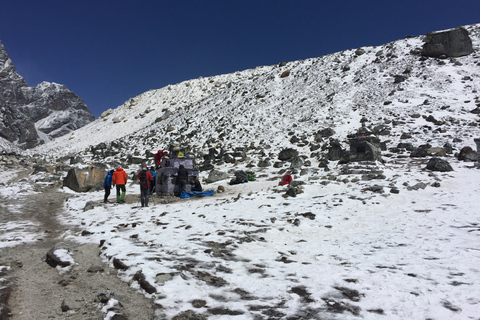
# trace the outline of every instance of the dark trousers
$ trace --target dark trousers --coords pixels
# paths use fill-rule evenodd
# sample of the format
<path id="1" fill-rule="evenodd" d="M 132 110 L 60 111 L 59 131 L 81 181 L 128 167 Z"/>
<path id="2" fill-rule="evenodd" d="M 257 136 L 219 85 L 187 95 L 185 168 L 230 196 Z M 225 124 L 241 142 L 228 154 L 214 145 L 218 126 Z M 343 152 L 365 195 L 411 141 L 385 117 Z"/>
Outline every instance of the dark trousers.
<path id="1" fill-rule="evenodd" d="M 125 198 L 126 190 L 126 189 L 125 185 L 119 185 L 117 184 L 116 186 L 117 202 L 123 202 Z"/>
<path id="2" fill-rule="evenodd" d="M 111 186 L 104 186 L 105 192 L 104 198 L 104 202 L 107 203 L 108 198 L 111 192 Z"/>
<path id="3" fill-rule="evenodd" d="M 186 180 L 180 179 L 179 181 L 178 179 L 179 192 L 181 193 L 182 191 L 186 191 Z"/>
<path id="4" fill-rule="evenodd" d="M 147 187 L 142 187 L 141 185 L 140 189 L 141 197 L 141 207 L 148 206 L 149 198 L 149 188 Z"/>

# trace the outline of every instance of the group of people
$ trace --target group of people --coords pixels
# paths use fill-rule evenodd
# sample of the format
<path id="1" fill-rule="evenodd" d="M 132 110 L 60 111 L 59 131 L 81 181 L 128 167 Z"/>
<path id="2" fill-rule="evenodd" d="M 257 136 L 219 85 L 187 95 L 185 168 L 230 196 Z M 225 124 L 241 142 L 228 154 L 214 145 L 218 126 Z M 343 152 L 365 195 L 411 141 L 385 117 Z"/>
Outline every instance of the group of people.
<path id="1" fill-rule="evenodd" d="M 125 201 L 126 187 L 125 187 L 127 180 L 127 175 L 123 168 L 119 167 L 115 170 L 108 171 L 107 175 L 104 181 L 104 186 L 105 192 L 104 199 L 104 203 L 107 203 L 111 188 L 114 186 L 116 187 L 117 203 L 124 203 Z"/>
<path id="2" fill-rule="evenodd" d="M 104 199 L 104 203 L 108 203 L 108 198 L 111 192 L 112 187 L 116 187 L 116 203 L 124 203 L 126 191 L 127 175 L 126 171 L 123 168 L 119 167 L 117 169 L 108 171 L 107 175 L 104 181 L 104 188 L 105 192 Z M 155 190 L 156 182 L 156 176 L 155 167 L 148 168 L 146 165 L 142 165 L 141 170 L 137 176 L 140 187 L 140 191 L 141 207 L 148 207 L 149 200 L 149 196 L 152 195 Z M 180 192 L 186 191 L 186 185 L 188 181 L 188 170 L 182 165 L 180 165 L 177 175 L 177 182 Z M 192 186 L 191 191 L 202 191 L 202 186 L 197 176 L 196 175 L 191 183 Z"/>

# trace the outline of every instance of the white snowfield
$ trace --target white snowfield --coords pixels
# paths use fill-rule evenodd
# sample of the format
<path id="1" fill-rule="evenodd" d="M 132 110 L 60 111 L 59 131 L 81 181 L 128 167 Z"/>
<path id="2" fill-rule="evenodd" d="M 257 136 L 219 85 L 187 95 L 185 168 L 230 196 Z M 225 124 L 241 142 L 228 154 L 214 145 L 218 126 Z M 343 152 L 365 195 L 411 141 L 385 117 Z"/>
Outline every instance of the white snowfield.
<path id="1" fill-rule="evenodd" d="M 204 189 L 216 189 L 221 184 L 227 192 L 204 198 L 186 199 L 162 205 L 157 198 L 151 198 L 150 207 L 142 208 L 137 204 L 99 204 L 92 210 L 83 211 L 87 201 L 103 202 L 103 192 L 71 193 L 60 222 L 69 227 L 61 240 L 85 243 L 102 243 L 102 258 L 112 266 L 116 258 L 129 268 L 119 272 L 120 277 L 162 306 L 159 312 L 169 319 L 189 309 L 215 319 L 480 319 L 480 225 L 477 202 L 480 186 L 480 171 L 474 162 L 459 162 L 452 153 L 442 158 L 452 165 L 454 171 L 442 173 L 425 170 L 429 158 L 410 158 L 408 152 L 382 151 L 384 163 L 373 164 L 385 174 L 385 179 L 364 180 L 360 174 L 342 174 L 342 165 L 329 161 L 330 172 L 318 167 L 323 149 L 310 150 L 313 145 L 328 145 L 329 138 L 315 139 L 315 133 L 328 127 L 335 130 L 334 137 L 347 149 L 346 136 L 363 126 L 372 131 L 387 126 L 389 134 L 377 136 L 391 149 L 404 142 L 417 146 L 428 143 L 433 147 L 442 147 L 448 142 L 456 153 L 465 145 L 477 150 L 473 138 L 480 138 L 479 116 L 471 112 L 480 104 L 480 25 L 467 26 L 476 52 L 456 59 L 423 59 L 416 53 L 423 43 L 421 37 L 403 39 L 378 47 L 363 47 L 364 52 L 349 50 L 317 58 L 289 62 L 284 66 L 265 66 L 226 75 L 191 80 L 141 94 L 70 135 L 56 139 L 31 151 L 53 161 L 65 156 L 77 156 L 83 159 L 79 166 L 102 161 L 110 166 L 133 155 L 142 156 L 173 144 L 187 144 L 200 156 L 216 145 L 219 150 L 233 150 L 237 147 L 252 146 L 243 162 L 216 164 L 214 168 L 232 175 L 235 170 L 253 170 L 257 181 L 230 186 L 227 180 L 203 185 Z M 255 166 L 259 160 L 278 161 L 278 153 L 285 148 L 294 148 L 312 164 L 293 176 L 295 181 L 304 181 L 304 192 L 294 197 L 284 197 L 287 186 L 278 186 L 283 173 L 280 168 Z M 2 227 L 0 247 L 38 240 L 34 225 L 16 222 Z M 2 168 L 0 196 L 22 199 L 23 194 Z M 89 149 L 103 142 L 119 154 L 104 159 L 94 158 Z M 133 278 L 140 270 L 155 292 L 147 293 Z M 139 198 L 139 187 L 128 185 L 127 198 L 134 202 Z M 125 166 L 127 173 L 139 170 L 139 165 Z M 302 141 L 296 144 L 290 141 L 294 135 Z M 291 70 L 288 77 L 280 77 L 285 70 Z M 202 182 L 209 172 L 200 172 Z M 119 142 L 127 146 L 122 148 L 113 145 Z M 398 188 L 398 194 L 389 191 Z"/>
<path id="2" fill-rule="evenodd" d="M 205 300 L 209 309 L 224 308 L 238 312 L 232 319 L 252 319 L 268 310 L 275 310 L 278 319 L 315 313 L 318 318 L 353 319 L 477 319 L 480 308 L 480 227 L 476 202 L 479 186 L 480 171 L 467 163 L 453 162 L 454 172 L 433 175 L 417 165 L 396 166 L 385 164 L 387 179 L 378 184 L 385 186 L 394 185 L 400 189 L 400 194 L 379 194 L 364 190 L 371 182 L 347 183 L 335 181 L 325 186 L 316 181 L 305 185 L 305 192 L 294 198 L 282 198 L 286 187 L 276 187 L 277 181 L 262 180 L 227 187 L 227 193 L 199 199 L 187 199 L 167 205 L 151 202 L 148 208 L 111 204 L 83 212 L 86 200 L 102 200 L 103 193 L 77 195 L 68 201 L 63 224 L 78 226 L 94 234 L 82 237 L 78 230 L 66 233 L 66 239 L 88 243 L 105 240 L 101 255 L 112 263 L 114 257 L 125 263 L 130 269 L 119 273 L 125 281 L 131 281 L 137 271 L 142 271 L 149 283 L 155 286 L 156 293 L 146 295 L 155 299 L 170 317 L 192 308 L 192 300 Z M 409 191 L 402 183 L 407 180 L 413 185 L 415 181 L 433 182 L 441 179 L 441 186 Z M 138 197 L 138 186 L 128 188 L 127 197 Z M 208 319 L 225 319 L 230 317 L 219 315 Z"/>

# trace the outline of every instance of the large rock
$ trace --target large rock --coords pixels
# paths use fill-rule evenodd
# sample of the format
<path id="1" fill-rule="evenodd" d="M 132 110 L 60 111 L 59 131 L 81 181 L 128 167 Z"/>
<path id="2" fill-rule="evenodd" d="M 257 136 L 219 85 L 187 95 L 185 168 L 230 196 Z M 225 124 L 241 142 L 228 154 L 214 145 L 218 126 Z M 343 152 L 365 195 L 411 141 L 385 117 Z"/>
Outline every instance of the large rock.
<path id="1" fill-rule="evenodd" d="M 74 263 L 73 259 L 70 255 L 71 251 L 68 245 L 62 242 L 56 244 L 51 248 L 49 250 L 46 254 L 45 258 L 45 262 L 52 267 L 58 267 L 56 266 L 65 267 L 70 266 Z"/>
<path id="2" fill-rule="evenodd" d="M 473 52 L 472 42 L 466 29 L 461 27 L 445 31 L 428 33 L 425 38 L 425 43 L 423 47 L 422 55 L 432 57 L 439 57 L 443 56 L 450 57 L 456 57 L 468 55 Z"/>
<path id="3" fill-rule="evenodd" d="M 228 179 L 230 176 L 226 173 L 216 170 L 212 170 L 209 174 L 206 180 L 207 183 L 213 183 L 219 181 Z"/>
<path id="4" fill-rule="evenodd" d="M 94 167 L 90 167 L 83 169 L 69 169 L 68 173 L 63 182 L 63 186 L 67 187 L 74 191 L 79 192 L 86 192 L 92 190 L 101 189 L 107 172 L 101 169 Z"/>
<path id="5" fill-rule="evenodd" d="M 446 172 L 453 171 L 453 169 L 450 164 L 446 161 L 442 159 L 434 157 L 429 160 L 426 168 L 429 170 L 435 171 Z"/>
<path id="6" fill-rule="evenodd" d="M 8 56 L 2 43 L 0 43 L 0 136 L 5 139 L 16 144 L 21 147 L 30 148 L 52 139 L 66 134 L 87 124 L 95 119 L 86 105 L 79 97 L 62 85 L 54 83 L 43 82 L 35 87 L 29 87 L 23 78 L 17 73 L 11 60 Z"/>
<path id="7" fill-rule="evenodd" d="M 298 157 L 298 151 L 294 149 L 290 148 L 285 149 L 281 150 L 278 156 L 278 159 L 282 161 L 291 161 L 296 158 Z"/>

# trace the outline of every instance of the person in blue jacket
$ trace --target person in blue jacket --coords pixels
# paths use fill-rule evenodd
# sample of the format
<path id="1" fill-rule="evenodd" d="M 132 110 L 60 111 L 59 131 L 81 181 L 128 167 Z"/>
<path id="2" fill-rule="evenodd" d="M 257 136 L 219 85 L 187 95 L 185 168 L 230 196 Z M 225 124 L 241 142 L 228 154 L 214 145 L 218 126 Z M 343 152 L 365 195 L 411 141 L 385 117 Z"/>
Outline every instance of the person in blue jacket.
<path id="1" fill-rule="evenodd" d="M 150 171 L 151 174 L 153 179 L 151 182 L 150 187 L 150 189 L 149 192 L 151 196 L 155 190 L 156 182 L 156 176 L 155 167 L 151 166 Z"/>
<path id="2" fill-rule="evenodd" d="M 108 171 L 107 175 L 104 181 L 104 186 L 105 192 L 104 199 L 104 203 L 106 203 L 108 202 L 108 198 L 110 194 L 112 186 L 112 179 L 114 170 L 109 170 L 111 171 Z"/>

